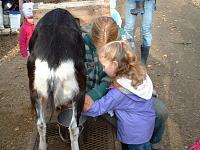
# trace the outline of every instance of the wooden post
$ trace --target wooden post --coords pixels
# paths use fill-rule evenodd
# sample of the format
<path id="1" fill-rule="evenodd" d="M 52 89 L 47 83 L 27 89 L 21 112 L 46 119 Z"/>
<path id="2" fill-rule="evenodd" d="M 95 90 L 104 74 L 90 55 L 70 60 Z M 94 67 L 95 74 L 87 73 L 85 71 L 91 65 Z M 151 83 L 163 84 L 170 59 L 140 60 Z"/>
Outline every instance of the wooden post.
<path id="1" fill-rule="evenodd" d="M 22 8 L 23 0 L 19 0 L 19 9 L 21 17 L 20 19 L 21 25 L 23 21 L 24 20 L 24 16 L 22 12 Z"/>

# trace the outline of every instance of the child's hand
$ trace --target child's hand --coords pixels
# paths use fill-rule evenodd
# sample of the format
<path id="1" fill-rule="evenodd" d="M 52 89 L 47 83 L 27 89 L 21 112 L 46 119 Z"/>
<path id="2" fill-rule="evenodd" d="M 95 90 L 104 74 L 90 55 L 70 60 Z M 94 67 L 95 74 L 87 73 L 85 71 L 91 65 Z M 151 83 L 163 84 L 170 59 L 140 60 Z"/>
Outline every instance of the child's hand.
<path id="1" fill-rule="evenodd" d="M 86 112 L 90 109 L 94 102 L 92 98 L 88 95 L 85 96 L 85 101 L 83 109 L 83 112 Z"/>

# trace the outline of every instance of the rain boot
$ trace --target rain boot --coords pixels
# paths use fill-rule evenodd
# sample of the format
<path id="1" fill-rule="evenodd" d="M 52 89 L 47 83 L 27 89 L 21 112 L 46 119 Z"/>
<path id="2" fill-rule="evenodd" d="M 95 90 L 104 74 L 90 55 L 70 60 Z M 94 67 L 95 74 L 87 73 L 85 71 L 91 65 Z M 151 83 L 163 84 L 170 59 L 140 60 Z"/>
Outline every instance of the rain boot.
<path id="1" fill-rule="evenodd" d="M 146 67 L 147 63 L 147 59 L 149 54 L 150 46 L 142 46 L 141 44 L 141 61 Z"/>
<path id="2" fill-rule="evenodd" d="M 143 15 L 144 13 L 144 2 L 138 1 L 136 1 L 136 8 L 130 10 L 130 12 L 132 15 L 136 15 L 140 14 Z"/>

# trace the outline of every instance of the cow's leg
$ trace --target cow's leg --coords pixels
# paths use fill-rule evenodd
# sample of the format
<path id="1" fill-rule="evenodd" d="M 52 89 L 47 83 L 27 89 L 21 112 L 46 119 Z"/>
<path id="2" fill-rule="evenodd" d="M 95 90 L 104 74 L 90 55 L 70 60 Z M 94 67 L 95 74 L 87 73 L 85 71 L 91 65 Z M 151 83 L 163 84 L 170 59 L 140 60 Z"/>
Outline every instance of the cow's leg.
<path id="1" fill-rule="evenodd" d="M 80 64 L 76 66 L 76 70 L 79 70 L 76 73 L 76 78 L 79 85 L 79 94 L 75 96 L 74 100 L 76 101 L 77 107 L 76 105 L 77 111 L 77 120 L 79 125 L 79 119 L 81 115 L 82 110 L 84 105 L 85 98 L 86 88 L 86 71 L 84 65 L 84 63 L 80 63 Z"/>
<path id="2" fill-rule="evenodd" d="M 77 66 L 76 65 L 76 70 L 79 70 L 79 72 L 76 72 L 76 79 L 79 85 L 80 91 L 79 89 L 79 94 L 75 96 L 73 100 L 72 101 L 72 105 L 73 113 L 71 121 L 69 128 L 71 144 L 71 149 L 74 150 L 79 150 L 78 137 L 79 139 L 79 130 L 78 123 L 79 125 L 79 120 L 82 110 L 84 103 L 85 98 L 86 84 L 86 80 L 85 71 L 83 63 Z"/>
<path id="3" fill-rule="evenodd" d="M 36 102 L 37 102 L 36 106 L 37 118 L 37 127 L 39 134 L 40 138 L 39 143 L 39 150 L 45 150 L 47 149 L 46 138 L 46 128 L 45 115 L 46 103 L 45 98 L 41 97 L 43 96 L 38 95 L 37 98 Z"/>
<path id="4" fill-rule="evenodd" d="M 77 125 L 77 121 L 76 119 L 77 115 L 77 111 L 75 103 L 75 101 L 72 101 L 72 107 L 73 111 L 72 118 L 70 124 L 69 129 L 71 144 L 71 150 L 79 150 L 78 138 L 79 136 L 79 129 Z"/>
<path id="5" fill-rule="evenodd" d="M 29 80 L 29 85 L 30 97 L 33 110 L 34 109 L 35 109 L 36 98 L 37 94 L 35 89 L 34 91 L 34 84 L 33 86 L 34 82 L 34 78 L 35 64 L 35 60 L 30 56 L 27 61 L 27 68 Z"/>

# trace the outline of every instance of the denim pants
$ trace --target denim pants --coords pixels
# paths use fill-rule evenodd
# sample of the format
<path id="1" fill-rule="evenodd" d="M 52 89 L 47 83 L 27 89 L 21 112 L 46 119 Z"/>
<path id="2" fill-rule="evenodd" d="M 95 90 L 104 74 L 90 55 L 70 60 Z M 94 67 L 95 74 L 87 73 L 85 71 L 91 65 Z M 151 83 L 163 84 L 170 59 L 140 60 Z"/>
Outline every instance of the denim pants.
<path id="1" fill-rule="evenodd" d="M 140 144 L 126 144 L 122 143 L 122 150 L 152 150 L 151 147 L 150 142 L 146 142 L 148 143 Z"/>
<path id="2" fill-rule="evenodd" d="M 162 140 L 162 139 L 164 132 L 166 123 L 168 116 L 168 111 L 165 105 L 162 101 L 157 98 L 154 98 L 155 103 L 154 104 L 156 114 L 155 125 L 154 129 L 153 134 L 150 140 L 151 145 L 154 149 L 154 147 L 159 147 Z M 111 118 L 109 114 L 104 114 L 106 115 L 101 116 L 106 120 L 112 125 L 115 127 L 117 127 L 116 123 L 116 119 L 115 116 L 112 117 Z"/>
<path id="3" fill-rule="evenodd" d="M 144 12 L 145 12 L 142 16 L 141 30 L 142 42 L 142 46 L 151 46 L 152 42 L 152 25 L 155 8 L 155 0 L 145 0 L 144 8 Z M 135 8 L 136 6 L 136 4 L 134 0 L 126 0 L 126 7 L 125 24 L 124 28 L 126 35 L 126 39 L 127 37 L 128 41 L 134 41 L 134 33 L 136 18 L 138 16 L 130 14 L 130 10 Z"/>
<path id="4" fill-rule="evenodd" d="M 164 103 L 160 100 L 157 98 L 155 98 L 154 101 L 155 101 L 154 105 L 156 114 L 155 125 L 152 137 L 151 138 L 150 143 L 151 143 L 153 148 L 160 147 L 160 143 L 161 143 L 165 128 L 167 119 L 168 117 L 168 110 Z"/>

